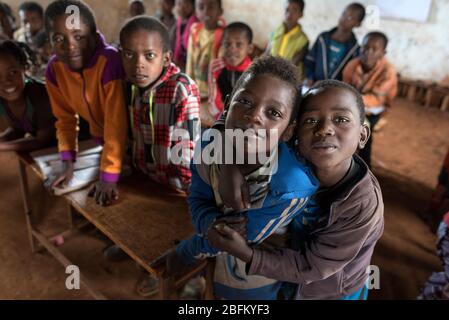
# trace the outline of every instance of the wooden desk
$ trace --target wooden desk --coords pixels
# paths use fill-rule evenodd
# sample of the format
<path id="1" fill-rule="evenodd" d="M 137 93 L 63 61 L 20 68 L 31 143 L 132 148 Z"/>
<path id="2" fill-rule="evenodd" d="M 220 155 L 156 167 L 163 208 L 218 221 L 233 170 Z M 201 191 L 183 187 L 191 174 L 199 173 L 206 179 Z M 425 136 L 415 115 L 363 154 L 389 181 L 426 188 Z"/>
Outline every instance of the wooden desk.
<path id="1" fill-rule="evenodd" d="M 175 246 L 175 242 L 189 237 L 194 233 L 185 196 L 168 189 L 158 184 L 150 182 L 148 178 L 144 176 L 133 175 L 121 180 L 119 185 L 120 199 L 111 206 L 105 208 L 96 204 L 93 199 L 88 197 L 88 188 L 65 195 L 64 197 L 68 204 L 70 229 L 63 234 L 69 234 L 73 229 L 71 218 L 73 208 L 80 213 L 91 223 L 123 250 L 144 269 L 160 279 L 160 298 L 165 299 L 170 298 L 174 290 L 178 289 L 197 273 L 207 267 L 207 261 L 202 262 L 192 268 L 190 272 L 175 279 L 169 279 L 164 276 L 165 264 L 161 256 Z M 26 167 L 29 167 L 36 176 L 42 180 L 43 176 L 31 157 L 27 154 L 18 154 L 19 161 L 20 177 L 25 213 L 31 248 L 35 252 L 35 240 L 46 249 L 59 261 L 66 267 L 72 264 L 32 223 L 31 199 L 29 194 Z M 95 299 L 104 299 L 106 297 L 92 287 L 85 277 L 81 277 L 81 282 Z M 207 290 L 208 298 L 211 295 L 209 286 Z"/>

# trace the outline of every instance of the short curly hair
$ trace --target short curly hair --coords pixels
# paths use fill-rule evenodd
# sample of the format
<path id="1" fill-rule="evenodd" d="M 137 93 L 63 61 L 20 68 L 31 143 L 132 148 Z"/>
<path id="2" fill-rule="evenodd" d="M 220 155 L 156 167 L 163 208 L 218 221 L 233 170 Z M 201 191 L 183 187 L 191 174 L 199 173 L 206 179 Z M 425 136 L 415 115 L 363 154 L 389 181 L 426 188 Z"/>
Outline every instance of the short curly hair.
<path id="1" fill-rule="evenodd" d="M 294 106 L 292 112 L 291 121 L 296 120 L 301 99 L 301 93 L 299 89 L 300 85 L 298 68 L 291 62 L 279 57 L 267 56 L 263 56 L 256 59 L 251 65 L 241 76 L 234 87 L 230 97 L 234 97 L 235 93 L 251 79 L 257 76 L 264 75 L 268 75 L 273 76 L 289 84 L 295 92 L 293 99 Z"/>
<path id="2" fill-rule="evenodd" d="M 152 33 L 156 33 L 160 36 L 163 48 L 164 53 L 171 49 L 170 42 L 170 38 L 168 29 L 157 19 L 152 17 L 146 16 L 136 16 L 136 17 L 129 19 L 122 28 L 119 35 L 120 43 L 122 44 L 126 38 L 130 36 L 130 34 L 139 30 L 145 30 Z"/>
<path id="3" fill-rule="evenodd" d="M 37 61 L 36 54 L 32 51 L 28 45 L 24 43 L 11 40 L 7 40 L 5 41 L 0 41 L 0 55 L 9 55 L 15 58 L 19 63 L 26 70 L 31 66 L 37 66 Z"/>
<path id="4" fill-rule="evenodd" d="M 347 90 L 354 94 L 359 112 L 360 120 L 363 124 L 365 117 L 365 106 L 362 95 L 359 92 L 359 91 L 352 86 L 346 83 L 336 80 L 324 80 L 316 83 L 307 91 L 303 97 L 300 108 L 298 117 L 300 117 L 304 109 L 305 108 L 302 107 L 306 105 L 313 92 L 319 90 L 323 91 L 329 88 L 338 88 L 342 89 Z"/>

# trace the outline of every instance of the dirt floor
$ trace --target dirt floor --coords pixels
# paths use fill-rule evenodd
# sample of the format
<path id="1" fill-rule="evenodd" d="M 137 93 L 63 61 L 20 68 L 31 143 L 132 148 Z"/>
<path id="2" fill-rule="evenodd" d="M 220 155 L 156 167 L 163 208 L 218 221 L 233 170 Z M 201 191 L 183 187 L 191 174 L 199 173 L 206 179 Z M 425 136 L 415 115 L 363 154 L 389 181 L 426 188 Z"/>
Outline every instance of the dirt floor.
<path id="1" fill-rule="evenodd" d="M 374 136 L 374 171 L 382 186 L 385 203 L 385 233 L 376 248 L 372 263 L 380 268 L 380 290 L 370 290 L 370 299 L 415 299 L 420 288 L 432 271 L 441 269 L 439 260 L 435 255 L 435 237 L 423 221 L 418 215 L 426 207 L 426 202 L 435 183 L 444 156 L 449 147 L 449 113 L 443 113 L 436 109 L 427 109 L 404 100 L 399 99 L 393 109 L 386 115 L 387 125 Z M 85 289 L 70 291 L 65 288 L 66 274 L 60 264 L 47 253 L 31 254 L 26 230 L 19 184 L 17 159 L 11 154 L 0 154 L 0 185 L 2 191 L 0 195 L 0 299 L 87 299 L 91 298 Z M 102 251 L 107 244 L 94 230 L 88 229 L 66 243 L 62 248 L 66 254 L 95 285 L 111 299 L 140 299 L 135 293 L 135 284 L 142 273 L 132 261 L 113 263 L 106 261 L 102 256 Z M 34 205 L 46 208 L 46 219 L 37 216 L 37 221 L 43 221 L 42 228 L 49 234 L 55 234 L 62 229 L 66 213 L 64 204 L 60 199 L 54 198 L 43 192 L 37 181 L 31 180 L 31 189 L 35 201 Z"/>

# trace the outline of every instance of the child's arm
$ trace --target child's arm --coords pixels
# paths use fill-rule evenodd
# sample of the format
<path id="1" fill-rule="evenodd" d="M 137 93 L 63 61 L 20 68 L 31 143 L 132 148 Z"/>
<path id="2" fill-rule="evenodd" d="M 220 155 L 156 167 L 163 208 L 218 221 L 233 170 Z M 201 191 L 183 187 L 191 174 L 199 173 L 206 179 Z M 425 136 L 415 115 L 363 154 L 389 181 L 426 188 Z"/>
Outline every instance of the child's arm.
<path id="1" fill-rule="evenodd" d="M 12 138 L 17 135 L 14 133 L 10 134 L 7 138 L 9 140 L 0 142 L 0 151 L 30 151 L 39 149 L 47 146 L 54 136 L 54 128 L 47 128 L 38 131 L 35 137 L 32 136 L 17 138 L 18 137 Z"/>
<path id="2" fill-rule="evenodd" d="M 233 209 L 238 212 L 250 209 L 250 198 L 249 189 L 246 180 L 244 176 L 236 165 L 227 165 L 225 164 L 220 166 L 219 192 L 223 202 L 226 206 Z"/>
<path id="3" fill-rule="evenodd" d="M 7 142 L 13 140 L 18 139 L 22 136 L 14 129 L 15 128 L 9 127 L 6 129 L 1 133 L 0 134 L 0 142 Z"/>
<path id="4" fill-rule="evenodd" d="M 318 47 L 318 43 L 319 39 L 318 39 L 313 46 L 309 51 L 306 56 L 304 60 L 305 75 L 306 79 L 311 81 L 312 82 L 316 81 L 315 80 L 315 70 L 317 53 Z"/>
<path id="5" fill-rule="evenodd" d="M 292 57 L 292 62 L 294 65 L 298 65 L 303 62 L 306 56 L 308 51 L 308 47 L 309 43 L 307 42 L 304 47 L 294 54 L 293 59 Z"/>
<path id="6" fill-rule="evenodd" d="M 220 89 L 218 85 L 217 77 L 218 77 L 217 73 L 223 68 L 224 63 L 222 59 L 214 59 L 209 65 L 208 78 L 209 100 L 209 111 L 212 117 L 216 119 L 218 115 L 222 113 L 223 109 L 222 96 Z"/>
<path id="7" fill-rule="evenodd" d="M 398 83 L 396 71 L 392 68 L 390 68 L 387 73 L 385 78 L 374 87 L 372 91 L 367 93 L 363 94 L 363 98 L 365 105 L 368 109 L 372 107 L 386 106 L 387 98 L 391 95 L 391 91 L 397 89 L 397 81 Z M 393 95 L 397 95 L 395 91 Z"/>
<path id="8" fill-rule="evenodd" d="M 361 203 L 347 211 L 349 219 L 342 218 L 335 223 L 325 231 L 320 232 L 316 239 L 312 239 L 305 252 L 282 248 L 273 249 L 268 251 L 260 248 L 249 248 L 237 233 L 226 228 L 219 228 L 219 230 L 211 230 L 208 236 L 210 244 L 220 250 L 226 251 L 249 264 L 248 275 L 259 275 L 286 282 L 309 284 L 308 283 L 325 279 L 340 271 L 358 255 L 367 241 L 372 243 L 371 251 L 383 230 L 383 219 L 381 215 L 374 214 L 362 220 L 360 212 L 369 208 L 374 211 L 373 204 Z"/>
<path id="9" fill-rule="evenodd" d="M 194 63 L 195 63 L 193 54 L 192 54 L 194 50 L 193 40 L 192 31 L 191 32 L 189 36 L 187 53 L 186 70 L 186 74 L 190 77 L 195 80 L 194 73 Z M 191 30 L 192 30 L 194 26 L 193 25 Z"/>

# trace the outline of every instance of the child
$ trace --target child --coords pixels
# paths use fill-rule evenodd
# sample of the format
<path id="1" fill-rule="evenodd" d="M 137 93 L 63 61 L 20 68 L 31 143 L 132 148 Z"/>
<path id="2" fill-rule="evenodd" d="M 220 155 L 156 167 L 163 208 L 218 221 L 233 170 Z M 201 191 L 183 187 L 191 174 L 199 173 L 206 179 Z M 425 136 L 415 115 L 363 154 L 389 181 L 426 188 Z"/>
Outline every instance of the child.
<path id="1" fill-rule="evenodd" d="M 223 58 L 219 58 L 214 60 L 210 63 L 208 80 L 209 82 L 209 112 L 216 121 L 223 111 L 223 107 L 226 99 L 231 93 L 240 76 L 250 66 L 251 62 L 250 54 L 252 53 L 253 49 L 252 39 L 253 35 L 251 28 L 246 24 L 241 22 L 236 22 L 227 26 L 224 31 L 222 43 L 224 54 Z"/>
<path id="2" fill-rule="evenodd" d="M 390 106 L 397 93 L 398 87 L 398 83 L 397 74 L 394 66 L 388 62 L 385 56 L 388 43 L 388 39 L 385 34 L 378 32 L 371 32 L 364 37 L 360 57 L 350 61 L 343 71 L 343 81 L 352 85 L 362 94 L 366 110 L 366 115 L 371 127 L 372 133 L 383 112 Z M 371 167 L 371 152 L 373 137 L 371 137 L 364 149 L 359 154 L 369 167 Z"/>
<path id="3" fill-rule="evenodd" d="M 178 17 L 173 33 L 174 40 L 173 41 L 174 55 L 173 59 L 175 64 L 183 70 L 185 70 L 187 58 L 187 52 L 189 37 L 191 32 L 191 28 L 193 24 L 198 22 L 198 19 L 195 14 L 195 0 L 175 0 L 175 9 L 177 13 Z"/>
<path id="4" fill-rule="evenodd" d="M 103 36 L 97 30 L 94 16 L 91 10 L 84 2 L 76 0 L 57 0 L 50 4 L 45 13 L 45 25 L 55 54 L 48 64 L 46 75 L 46 85 L 54 114 L 57 119 L 56 126 L 59 149 L 65 170 L 52 184 L 53 187 L 70 180 L 73 175 L 73 163 L 76 159 L 78 115 L 85 119 L 89 124 L 91 135 L 104 144 L 100 168 L 100 180 L 95 186 L 91 193 L 95 198 L 96 202 L 102 205 L 109 205 L 111 201 L 118 198 L 117 183 L 119 179 L 127 134 L 127 127 L 125 102 L 122 79 L 124 76 L 118 51 L 106 44 Z M 66 12 L 67 6 L 75 6 L 79 8 L 80 18 L 79 29 L 73 28 L 66 23 L 70 16 Z"/>
<path id="5" fill-rule="evenodd" d="M 23 2 L 19 7 L 19 12 L 20 22 L 21 28 L 17 30 L 14 34 L 14 39 L 20 42 L 24 42 L 34 51 L 36 51 L 36 37 L 39 32 L 44 30 L 44 18 L 43 16 L 44 12 L 42 6 L 35 2 Z"/>
<path id="6" fill-rule="evenodd" d="M 121 53 L 123 65 L 129 82 L 129 86 L 127 103 L 129 107 L 133 145 L 133 161 L 134 165 L 153 180 L 171 187 L 180 191 L 186 192 L 190 184 L 191 174 L 189 169 L 195 143 L 199 138 L 199 105 L 200 101 L 198 90 L 193 80 L 184 74 L 172 63 L 168 30 L 158 20 L 147 17 L 137 17 L 127 22 L 120 32 Z M 182 145 L 184 158 L 182 163 L 178 164 L 174 163 L 171 150 Z M 189 139 L 180 141 L 174 139 L 174 132 L 178 129 L 187 130 L 190 134 Z"/>
<path id="7" fill-rule="evenodd" d="M 356 38 L 353 32 L 353 29 L 360 26 L 365 16 L 365 8 L 360 3 L 352 3 L 346 7 L 339 20 L 338 26 L 329 31 L 320 34 L 312 48 L 306 56 L 304 64 L 305 68 L 306 84 L 309 88 L 315 82 L 321 80 L 333 79 L 342 80 L 342 72 L 345 66 L 349 61 L 358 56 L 359 52 L 359 46 Z"/>
<path id="8" fill-rule="evenodd" d="M 429 278 L 421 292 L 420 296 L 417 298 L 420 300 L 428 300 L 449 299 L 449 229 L 449 211 L 444 216 L 439 226 L 438 231 L 437 238 L 438 236 L 437 249 L 438 249 L 437 253 L 440 258 L 442 262 L 443 267 L 443 271 L 439 272 L 434 272 Z"/>
<path id="9" fill-rule="evenodd" d="M 143 0 L 130 0 L 129 3 L 129 11 L 130 17 L 136 17 L 134 16 L 144 15 L 146 10 Z"/>
<path id="10" fill-rule="evenodd" d="M 175 0 L 159 0 L 159 9 L 157 13 L 156 14 L 156 18 L 160 20 L 166 27 L 170 31 L 174 26 L 176 22 L 175 16 L 173 14 L 173 9 L 175 5 Z"/>
<path id="11" fill-rule="evenodd" d="M 36 35 L 35 40 L 36 51 L 38 63 L 37 69 L 34 75 L 40 79 L 45 79 L 45 72 L 52 53 L 51 45 L 46 32 L 43 30 Z"/>
<path id="12" fill-rule="evenodd" d="M 196 0 L 195 6 L 196 12 L 199 22 L 193 25 L 189 39 L 187 54 L 187 59 L 186 72 L 191 78 L 195 80 L 199 88 L 201 97 L 206 99 L 208 96 L 208 70 L 210 61 L 218 57 L 223 33 L 224 27 L 220 25 L 220 17 L 223 13 L 221 0 Z"/>
<path id="13" fill-rule="evenodd" d="M 287 0 L 287 5 L 285 11 L 285 19 L 282 25 L 279 26 L 270 36 L 269 44 L 267 49 L 267 53 L 272 55 L 281 57 L 291 61 L 299 68 L 300 81 L 304 78 L 303 61 L 308 49 L 308 39 L 301 26 L 298 21 L 303 15 L 305 5 L 303 0 Z"/>
<path id="14" fill-rule="evenodd" d="M 197 234 L 179 244 L 176 249 L 176 259 L 185 264 L 189 265 L 198 259 L 217 254 L 219 251 L 209 245 L 206 236 L 208 230 L 219 221 L 238 221 L 242 216 L 248 220 L 246 231 L 248 242 L 258 244 L 290 222 L 292 218 L 300 213 L 317 188 L 317 182 L 311 174 L 309 168 L 297 161 L 295 156 L 284 143 L 292 137 L 299 99 L 297 70 L 294 65 L 280 58 L 268 56 L 257 60 L 242 76 L 233 90 L 229 104 L 229 110 L 224 128 L 233 132 L 242 128 L 257 130 L 258 134 L 249 135 L 247 144 L 243 150 L 245 158 L 248 159 L 255 143 L 259 146 L 266 146 L 271 155 L 265 162 L 259 161 L 252 165 L 246 160 L 242 165 L 231 165 L 245 176 L 250 186 L 251 209 L 236 216 L 230 215 L 228 209 L 224 208 L 217 189 L 220 173 L 227 165 L 215 163 L 208 165 L 204 163 L 192 166 L 192 185 L 190 189 L 189 203 L 193 221 Z M 215 296 L 227 299 L 275 299 L 280 285 L 278 281 L 260 277 L 246 277 L 245 265 L 229 256 L 219 255 L 217 259 L 214 286 Z M 237 151 L 239 146 L 233 143 L 232 147 Z"/>
<path id="15" fill-rule="evenodd" d="M 33 79 L 27 78 L 25 75 L 26 69 L 33 63 L 30 59 L 32 52 L 25 44 L 7 40 L 0 43 L 0 116 L 7 121 L 8 127 L 5 131 L 0 134 L 0 151 L 30 151 L 48 146 L 55 141 L 54 118 L 52 114 L 49 100 L 45 88 L 44 84 Z"/>
<path id="16" fill-rule="evenodd" d="M 364 162 L 356 154 L 357 149 L 363 148 L 369 137 L 369 128 L 364 123 L 364 107 L 362 97 L 354 88 L 335 79 L 316 83 L 301 102 L 296 143 L 300 156 L 305 158 L 312 166 L 314 172 L 320 183 L 320 188 L 303 215 L 293 220 L 292 249 L 280 248 L 269 250 L 248 246 L 246 240 L 223 223 L 208 232 L 208 238 L 211 245 L 247 262 L 248 275 L 259 275 L 283 281 L 297 284 L 295 299 L 367 299 L 366 285 L 367 271 L 374 248 L 383 231 L 383 200 L 378 182 Z"/>
<path id="17" fill-rule="evenodd" d="M 2 40 L 6 40 L 11 39 L 13 38 L 14 30 L 14 17 L 9 6 L 7 4 L 0 2 L 0 41 Z"/>

